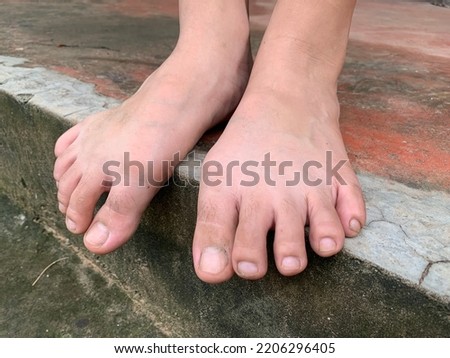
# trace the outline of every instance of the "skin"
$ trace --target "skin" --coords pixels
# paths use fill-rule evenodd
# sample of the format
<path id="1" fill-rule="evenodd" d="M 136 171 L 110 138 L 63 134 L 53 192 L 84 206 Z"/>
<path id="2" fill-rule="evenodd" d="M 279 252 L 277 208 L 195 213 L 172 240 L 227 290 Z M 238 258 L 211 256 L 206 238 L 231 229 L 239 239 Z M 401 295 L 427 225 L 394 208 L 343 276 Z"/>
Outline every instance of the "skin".
<path id="1" fill-rule="evenodd" d="M 338 76 L 343 65 L 350 24 L 355 1 L 298 1 L 280 0 L 277 4 L 260 48 L 245 94 L 220 139 L 207 156 L 206 161 L 217 161 L 225 165 L 232 160 L 246 161 L 253 160 L 261 162 L 265 153 L 270 152 L 272 159 L 279 163 L 288 158 L 300 169 L 307 159 L 324 163 L 327 150 L 332 152 L 334 161 L 348 160 L 339 128 L 339 106 L 336 94 Z M 314 251 L 321 256 L 335 255 L 342 249 L 345 236 L 356 236 L 365 222 L 365 206 L 358 181 L 348 161 L 339 174 L 344 178 L 346 186 L 334 180 L 331 185 L 308 186 L 303 183 L 294 187 L 286 187 L 284 178 L 277 176 L 275 187 L 263 181 L 252 187 L 237 185 L 243 178 L 242 172 L 236 171 L 233 184 L 213 187 L 204 185 L 200 187 L 197 223 L 193 246 L 194 261 L 197 274 L 202 280 L 213 283 L 227 280 L 235 273 L 246 279 L 258 279 L 264 276 L 267 270 L 266 238 L 268 230 L 275 230 L 274 252 L 277 269 L 284 275 L 295 275 L 305 269 L 307 262 L 304 239 L 304 225 L 310 225 L 309 241 Z M 313 174 L 325 180 L 326 174 L 323 168 Z"/>
<path id="2" fill-rule="evenodd" d="M 201 0 L 180 1 L 180 37 L 174 51 L 164 64 L 147 79 L 137 93 L 123 103 L 120 107 L 88 117 L 61 136 L 55 146 L 56 160 L 53 173 L 58 187 L 59 210 L 66 215 L 66 227 L 75 234 L 85 233 L 84 240 L 85 246 L 94 253 L 105 254 L 121 246 L 131 237 L 138 225 L 141 215 L 158 190 L 152 186 L 139 186 L 139 175 L 133 166 L 129 174 L 130 185 L 126 186 L 124 181 L 110 188 L 101 184 L 111 179 L 102 170 L 103 164 L 108 161 L 121 162 L 119 170 L 123 171 L 124 153 L 128 153 L 131 160 L 145 163 L 152 159 L 156 169 L 163 160 L 172 160 L 177 152 L 182 159 L 196 143 L 204 132 L 215 125 L 235 109 L 247 84 L 252 62 L 249 47 L 249 29 L 246 3 L 240 0 L 205 2 Z M 106 202 L 93 217 L 95 205 L 101 194 L 109 190 Z M 153 176 L 158 180 L 165 181 L 167 174 L 157 168 Z"/>
<path id="3" fill-rule="evenodd" d="M 110 159 L 123 163 L 123 152 L 129 152 L 132 160 L 159 162 L 172 159 L 175 152 L 180 152 L 182 157 L 195 145 L 202 133 L 233 111 L 233 115 L 220 139 L 209 152 L 204 162 L 215 161 L 228 168 L 234 161 L 262 163 L 267 152 L 275 163 L 270 172 L 270 182 L 263 180 L 252 186 L 240 185 L 249 177 L 237 166 L 233 167 L 229 184 L 222 175 L 219 185 L 209 185 L 206 179 L 200 185 L 197 222 L 193 245 L 194 267 L 199 278 L 210 283 L 223 282 L 236 274 L 245 279 L 260 279 L 267 271 L 266 237 L 269 230 L 275 230 L 274 252 L 277 268 L 281 274 L 288 276 L 300 273 L 307 265 L 304 231 L 305 225 L 309 225 L 309 240 L 314 251 L 321 256 L 333 256 L 343 248 L 345 236 L 355 237 L 365 223 L 365 207 L 359 183 L 349 163 L 339 128 L 339 105 L 336 94 L 338 77 L 343 65 L 355 0 L 328 0 L 278 1 L 252 69 L 248 40 L 249 32 L 247 5 L 243 0 L 225 0 L 210 2 L 188 0 L 180 2 L 180 39 L 172 55 L 143 85 L 139 91 L 119 108 L 90 117 L 64 134 L 56 144 L 55 178 L 58 184 L 58 199 L 69 230 L 75 233 L 86 233 L 84 241 L 88 249 L 99 254 L 107 253 L 124 244 L 132 235 L 144 210 L 157 191 L 155 187 L 139 187 L 137 173 L 130 172 L 132 186 L 113 186 L 104 205 L 93 218 L 94 207 L 101 193 L 107 190 L 101 183 L 109 178 L 102 172 L 102 164 Z M 286 186 L 286 177 L 292 178 L 309 160 L 324 164 L 321 168 L 314 168 L 309 172 L 313 178 L 323 180 L 319 186 L 303 181 L 294 186 Z M 339 170 L 340 180 L 334 179 L 327 183 L 326 152 L 332 153 L 332 165 L 346 161 Z M 280 176 L 279 163 L 287 160 L 293 162 Z M 268 174 L 261 165 L 254 169 L 261 179 Z M 166 178 L 162 171 L 158 174 L 162 180 Z M 174 140 L 166 141 L 168 134 Z"/>

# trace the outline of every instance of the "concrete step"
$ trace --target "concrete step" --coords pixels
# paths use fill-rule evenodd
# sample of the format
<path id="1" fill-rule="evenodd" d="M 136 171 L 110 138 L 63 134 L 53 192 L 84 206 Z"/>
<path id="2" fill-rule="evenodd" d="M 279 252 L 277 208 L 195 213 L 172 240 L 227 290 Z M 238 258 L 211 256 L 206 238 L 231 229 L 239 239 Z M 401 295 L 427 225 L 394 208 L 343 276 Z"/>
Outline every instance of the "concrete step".
<path id="1" fill-rule="evenodd" d="M 139 336 L 143 334 L 135 313 L 139 312 L 152 323 L 148 335 L 269 337 L 318 336 L 352 337 L 447 336 L 450 331 L 449 308 L 449 258 L 450 196 L 442 191 L 427 191 L 410 188 L 402 184 L 366 174 L 360 176 L 367 200 L 369 218 L 367 227 L 357 239 L 347 240 L 344 253 L 329 259 L 322 259 L 309 252 L 310 264 L 305 273 L 293 278 L 281 277 L 276 271 L 272 261 L 268 276 L 258 282 L 248 282 L 235 278 L 223 285 L 210 285 L 200 282 L 193 273 L 190 249 L 195 220 L 198 181 L 185 165 L 178 168 L 176 176 L 178 182 L 189 179 L 186 186 L 172 185 L 161 190 L 147 211 L 133 240 L 114 253 L 103 257 L 98 257 L 87 252 L 83 247 L 81 238 L 68 233 L 56 206 L 56 190 L 52 176 L 54 142 L 63 131 L 89 113 L 116 105 L 118 101 L 96 94 L 93 86 L 43 68 L 25 67 L 25 60 L 0 56 L 0 129 L 2 133 L 0 189 L 24 214 L 53 236 L 61 247 L 82 262 L 88 270 L 94 270 L 111 286 L 123 293 L 130 321 L 137 324 L 123 334 Z M 86 324 L 85 329 L 71 331 L 73 335 L 101 336 L 110 333 L 95 325 Z M 3 322 L 1 331 L 8 335 L 33 335 L 33 330 L 29 330 Z M 200 159 L 208 148 L 208 140 L 194 149 Z M 52 321 L 52 335 L 63 335 L 68 329 L 58 331 L 58 324 Z M 2 263 L 2 270 L 10 272 L 14 259 Z M 83 311 L 74 295 L 72 309 Z M 17 246 L 9 245 L 11 256 L 18 255 Z M 28 293 L 22 291 L 18 294 L 27 297 Z M 67 270 L 72 269 L 68 261 Z"/>
<path id="2" fill-rule="evenodd" d="M 2 278 L 0 293 L 0 337 L 116 337 L 125 337 L 166 336 L 162 326 L 156 327 L 163 320 L 155 320 L 142 309 L 142 305 L 126 291 L 124 287 L 118 284 L 116 279 L 105 274 L 95 261 L 86 260 L 69 247 L 43 230 L 41 226 L 33 220 L 33 215 L 25 215 L 23 210 L 16 207 L 5 196 L 0 194 L 0 234 L 2 245 L 0 253 L 0 271 Z M 44 271 L 51 263 L 55 264 Z"/>
<path id="3" fill-rule="evenodd" d="M 128 0 L 93 2 L 70 0 L 59 3 L 52 1 L 4 0 L 0 7 L 0 63 L 0 175 L 1 209 L 0 232 L 3 242 L 0 270 L 4 279 L 0 285 L 0 336 L 135 336 L 230 336 L 441 337 L 450 335 L 450 182 L 449 125 L 450 112 L 449 9 L 430 5 L 424 1 L 359 0 L 355 11 L 346 62 L 340 81 L 341 128 L 350 158 L 359 175 L 367 201 L 368 224 L 357 239 L 347 240 L 343 254 L 324 260 L 309 252 L 309 269 L 293 279 L 278 275 L 271 260 L 268 277 L 254 283 L 235 279 L 222 285 L 208 285 L 199 281 L 193 272 L 190 249 L 195 220 L 198 181 L 188 165 L 180 165 L 175 176 L 178 182 L 189 181 L 185 187 L 173 185 L 162 190 L 149 207 L 133 240 L 110 256 L 98 257 L 85 251 L 80 237 L 69 234 L 56 207 L 56 191 L 52 177 L 54 143 L 59 135 L 88 114 L 115 106 L 136 90 L 140 83 L 169 55 L 178 35 L 176 0 Z M 275 0 L 251 0 L 252 46 L 255 54 Z M 201 160 L 221 131 L 207 133 L 194 151 Z M 67 256 L 48 270 L 35 286 L 30 287 L 37 274 L 50 263 Z"/>

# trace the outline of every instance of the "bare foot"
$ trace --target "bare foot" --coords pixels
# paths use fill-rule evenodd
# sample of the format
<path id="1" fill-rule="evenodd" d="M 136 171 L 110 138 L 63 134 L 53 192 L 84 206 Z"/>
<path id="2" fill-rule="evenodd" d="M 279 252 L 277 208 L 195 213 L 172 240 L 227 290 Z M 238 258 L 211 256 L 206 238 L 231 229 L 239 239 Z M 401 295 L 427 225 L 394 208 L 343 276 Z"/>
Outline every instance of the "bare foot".
<path id="1" fill-rule="evenodd" d="M 258 279 L 265 275 L 267 268 L 266 236 L 269 230 L 275 229 L 274 252 L 277 269 L 284 275 L 294 275 L 304 270 L 307 264 L 304 235 L 304 225 L 309 225 L 309 241 L 314 251 L 321 256 L 331 256 L 342 250 L 345 235 L 356 236 L 365 222 L 365 207 L 359 183 L 348 161 L 338 124 L 339 106 L 336 93 L 338 76 L 343 66 L 352 13 L 355 5 L 354 0 L 336 2 L 308 0 L 299 2 L 286 0 L 278 0 L 259 50 L 246 91 L 229 124 L 219 140 L 206 157 L 199 197 L 197 223 L 193 246 L 194 265 L 197 274 L 204 281 L 214 283 L 227 280 L 235 273 L 246 279 Z"/>
<path id="2" fill-rule="evenodd" d="M 236 25 L 232 31 L 228 30 L 230 24 L 224 19 L 209 31 L 200 31 L 201 21 L 211 22 L 223 15 L 220 11 L 238 11 L 230 6 L 226 9 L 211 9 L 198 2 L 184 2 L 179 5 L 183 8 L 180 40 L 174 52 L 162 66 L 149 77 L 136 94 L 117 108 L 88 117 L 61 136 L 55 147 L 56 161 L 54 169 L 54 177 L 58 186 L 59 209 L 66 217 L 67 229 L 76 234 L 85 233 L 84 241 L 87 248 L 95 253 L 102 254 L 112 251 L 125 243 L 137 228 L 141 215 L 158 190 L 155 185 L 141 185 L 142 173 L 136 165 L 125 169 L 125 157 L 143 164 L 145 179 L 167 180 L 170 173 L 165 172 L 161 162 L 173 160 L 178 154 L 182 160 L 205 131 L 215 125 L 234 110 L 240 99 L 247 83 L 251 65 L 248 38 L 248 24 L 245 3 L 233 1 L 233 5 L 242 7 L 234 17 L 241 28 Z M 108 176 L 104 168 L 105 163 L 113 163 L 116 171 L 120 176 L 120 182 L 108 188 L 108 183 L 119 178 Z M 193 6 L 201 7 L 197 12 L 211 10 L 210 17 L 203 15 L 198 21 L 190 15 Z M 104 191 L 109 191 L 106 202 L 94 216 L 94 210 L 99 198 Z M 153 173 L 148 168 L 148 161 L 153 162 Z"/>
<path id="3" fill-rule="evenodd" d="M 335 90 L 321 87 L 319 83 L 305 84 L 304 89 L 295 94 L 261 90 L 247 91 L 233 117 L 219 140 L 206 157 L 205 163 L 221 163 L 223 174 L 211 165 L 208 170 L 204 169 L 199 198 L 197 223 L 193 247 L 194 264 L 197 275 L 206 282 L 215 283 L 227 280 L 235 273 L 246 279 L 259 279 L 265 275 L 267 268 L 266 238 L 269 230 L 275 229 L 274 253 L 276 264 L 280 273 L 287 276 L 294 275 L 304 270 L 307 264 L 304 235 L 305 224 L 310 226 L 309 239 L 313 251 L 324 257 L 334 255 L 342 249 L 345 236 L 356 236 L 365 222 L 365 207 L 359 183 L 348 161 L 338 124 L 339 108 Z"/>

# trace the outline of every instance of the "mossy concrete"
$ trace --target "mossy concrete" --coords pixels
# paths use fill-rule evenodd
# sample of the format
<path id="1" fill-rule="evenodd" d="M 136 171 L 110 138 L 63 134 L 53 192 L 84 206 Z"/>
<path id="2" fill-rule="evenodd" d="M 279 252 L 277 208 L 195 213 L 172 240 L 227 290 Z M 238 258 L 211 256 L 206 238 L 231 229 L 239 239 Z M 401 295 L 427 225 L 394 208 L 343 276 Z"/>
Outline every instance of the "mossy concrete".
<path id="1" fill-rule="evenodd" d="M 89 265 L 71 249 L 57 241 L 28 216 L 12 204 L 4 195 L 0 195 L 0 234 L 2 245 L 0 253 L 2 281 L 0 287 L 0 337 L 110 337 L 165 336 L 164 332 L 157 328 L 142 310 L 140 305 L 125 292 L 123 288 L 110 280 L 95 269 L 95 262 Z M 40 276 L 41 272 L 50 264 L 57 260 L 61 260 L 52 266 Z"/>
<path id="2" fill-rule="evenodd" d="M 35 245 L 26 251 L 29 267 L 19 264 L 29 271 L 14 285 L 12 280 L 2 282 L 2 317 L 0 334 L 4 336 L 34 336 L 49 326 L 45 320 L 56 321 L 52 335 L 61 336 L 66 334 L 98 336 L 121 335 L 125 336 L 238 337 L 448 337 L 450 333 L 449 305 L 431 297 L 370 265 L 345 254 L 329 259 L 322 259 L 309 252 L 310 267 L 301 275 L 291 278 L 282 277 L 276 271 L 272 262 L 267 276 L 262 280 L 250 282 L 235 278 L 221 285 L 208 285 L 198 280 L 193 272 L 190 248 L 194 228 L 197 188 L 172 186 L 162 189 L 148 209 L 133 240 L 114 253 L 103 257 L 92 255 L 83 248 L 81 237 L 71 235 L 64 229 L 64 220 L 57 211 L 56 190 L 52 177 L 54 141 L 70 125 L 63 120 L 32 105 L 19 101 L 4 93 L 0 93 L 0 110 L 1 155 L 0 190 L 23 211 L 27 219 L 36 222 L 31 230 L 36 236 L 27 231 L 5 236 L 8 243 L 2 253 L 1 275 L 12 275 L 17 269 L 23 245 Z M 30 309 L 35 293 L 30 287 L 30 280 L 46 263 L 69 253 L 70 259 L 54 267 L 53 273 L 61 274 L 60 283 L 51 288 L 74 293 L 62 296 L 71 321 L 92 328 L 83 330 L 64 328 L 59 296 L 48 291 L 45 309 L 39 312 Z M 123 302 L 123 323 L 129 327 L 123 331 L 107 328 L 118 311 L 107 311 L 115 302 Z M 91 296 L 98 288 L 98 296 L 86 298 L 83 288 L 70 288 L 82 282 L 81 273 L 88 276 Z M 44 279 L 36 289 L 43 290 L 50 281 Z M 12 217 L 2 213 L 3 220 L 12 225 Z M 146 321 L 151 328 L 143 331 L 142 320 Z M 42 228 L 52 236 L 40 233 L 38 228 Z M 83 316 L 76 313 L 85 310 L 90 313 Z M 39 244 L 30 242 L 40 235 Z M 21 297 L 16 302 L 10 297 Z M 102 300 L 103 294 L 111 297 Z"/>

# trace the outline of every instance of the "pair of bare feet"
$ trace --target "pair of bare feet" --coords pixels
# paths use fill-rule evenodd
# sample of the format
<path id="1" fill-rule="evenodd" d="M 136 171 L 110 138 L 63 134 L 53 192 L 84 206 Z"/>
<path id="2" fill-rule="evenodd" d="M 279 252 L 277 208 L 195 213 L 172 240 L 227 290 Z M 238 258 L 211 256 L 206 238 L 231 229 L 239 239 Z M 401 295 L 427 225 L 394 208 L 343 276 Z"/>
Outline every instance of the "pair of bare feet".
<path id="1" fill-rule="evenodd" d="M 276 265 L 280 273 L 288 276 L 300 273 L 307 265 L 304 232 L 305 225 L 310 225 L 309 240 L 314 251 L 321 256 L 332 256 L 342 249 L 345 236 L 356 236 L 365 222 L 365 206 L 358 181 L 348 162 L 338 123 L 339 109 L 336 93 L 336 83 L 345 54 L 346 38 L 353 8 L 350 0 L 345 14 L 334 15 L 336 20 L 329 30 L 329 40 L 336 47 L 340 40 L 342 48 L 334 49 L 334 58 L 318 45 L 312 48 L 301 36 L 313 36 L 315 26 L 327 27 L 335 7 L 321 9 L 320 16 L 314 14 L 315 0 L 303 2 L 304 29 L 298 28 L 294 2 L 280 0 L 276 7 L 254 65 L 249 46 L 248 4 L 243 0 L 208 1 L 180 1 L 180 39 L 172 54 L 159 69 L 150 76 L 136 93 L 117 108 L 88 117 L 61 136 L 55 147 L 56 160 L 54 174 L 58 189 L 59 210 L 66 216 L 67 227 L 72 233 L 83 234 L 86 247 L 94 253 L 106 254 L 120 247 L 134 234 L 143 213 L 159 188 L 151 185 L 139 185 L 139 172 L 124 173 L 124 153 L 129 153 L 130 160 L 154 163 L 154 168 L 162 168 L 161 163 L 172 159 L 177 152 L 184 157 L 205 132 L 232 113 L 232 117 L 219 140 L 209 152 L 205 161 L 219 163 L 225 168 L 234 162 L 231 179 L 225 180 L 225 172 L 218 185 L 203 181 L 200 187 L 196 228 L 193 245 L 193 259 L 196 272 L 200 279 L 213 283 L 225 281 L 235 274 L 247 279 L 258 279 L 265 275 L 267 268 L 266 236 L 269 230 L 275 230 L 274 251 Z M 105 173 L 103 164 L 112 161 L 117 162 L 119 171 L 130 180 L 111 187 L 103 185 L 112 178 Z M 242 171 L 242 163 L 252 163 L 254 185 L 241 185 L 249 182 L 248 172 Z M 106 202 L 94 216 L 94 210 L 99 198 L 104 191 L 109 191 Z M 300 180 L 294 186 L 286 183 L 299 173 L 308 175 L 308 180 Z M 266 180 L 268 172 L 261 164 L 270 153 L 270 180 Z M 163 181 L 168 177 L 162 170 L 150 174 Z M 331 180 L 328 171 L 333 166 L 340 170 Z M 286 13 L 294 19 L 286 22 Z"/>

